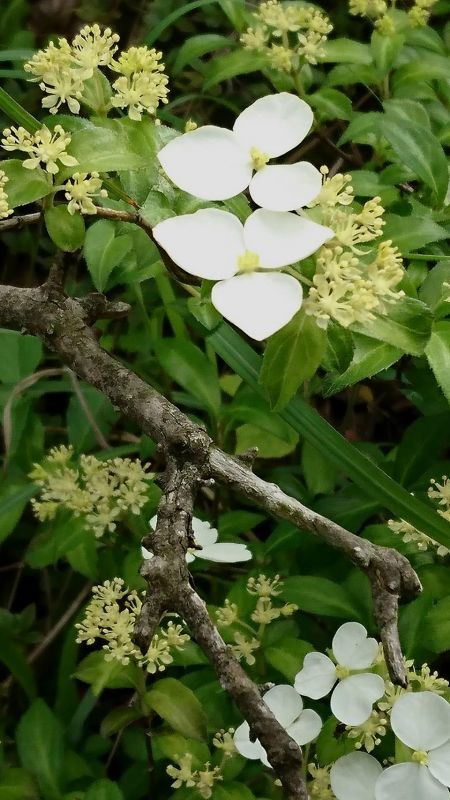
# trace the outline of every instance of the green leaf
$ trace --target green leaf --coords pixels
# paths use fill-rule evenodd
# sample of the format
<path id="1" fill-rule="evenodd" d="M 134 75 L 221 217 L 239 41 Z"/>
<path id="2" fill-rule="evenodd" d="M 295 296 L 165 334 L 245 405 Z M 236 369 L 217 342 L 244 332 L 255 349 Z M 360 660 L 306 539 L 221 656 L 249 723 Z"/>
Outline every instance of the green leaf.
<path id="1" fill-rule="evenodd" d="M 414 214 L 403 216 L 389 213 L 385 215 L 386 226 L 383 229 L 383 237 L 392 240 L 393 244 L 399 248 L 401 252 L 412 252 L 423 247 L 424 245 L 445 239 L 449 236 L 445 228 L 433 221 L 431 217 L 421 216 Z"/>
<path id="2" fill-rule="evenodd" d="M 433 460 L 437 460 L 442 452 L 450 443 L 450 414 L 436 414 L 418 418 L 407 430 L 397 450 L 394 469 L 394 477 L 404 485 L 409 486 L 423 474 L 426 468 Z"/>
<path id="3" fill-rule="evenodd" d="M 74 676 L 79 680 L 92 686 L 92 691 L 95 696 L 99 696 L 105 688 L 113 689 L 132 688 L 142 688 L 143 673 L 137 665 L 131 662 L 127 665 L 123 665 L 116 660 L 106 661 L 102 651 L 96 651 L 91 653 L 82 660 L 75 671 Z"/>
<path id="4" fill-rule="evenodd" d="M 283 408 L 302 384 L 313 376 L 320 363 L 326 347 L 326 331 L 318 327 L 313 318 L 300 311 L 292 320 L 273 336 L 269 340 L 265 351 L 260 378 L 268 393 L 273 410 Z"/>
<path id="5" fill-rule="evenodd" d="M 94 536 L 87 528 L 85 520 L 81 518 L 72 518 L 66 513 L 59 516 L 53 521 L 47 523 L 40 533 L 31 540 L 25 554 L 25 562 L 30 566 L 37 569 L 54 564 L 68 552 L 80 545 L 87 536 Z"/>
<path id="6" fill-rule="evenodd" d="M 323 43 L 322 48 L 325 56 L 321 57 L 321 61 L 335 63 L 356 64 L 369 65 L 373 62 L 370 48 L 367 44 L 363 44 L 347 38 L 337 38 L 335 39 L 330 39 Z"/>
<path id="7" fill-rule="evenodd" d="M 7 768 L 2 770 L 0 778 L 0 796 L 1 800 L 39 800 L 37 787 L 31 776 L 25 770 L 18 768 Z"/>
<path id="8" fill-rule="evenodd" d="M 386 343 L 375 340 L 359 334 L 354 334 L 354 350 L 352 362 L 344 372 L 336 377 L 331 377 L 326 383 L 325 396 L 330 396 L 353 384 L 366 378 L 370 377 L 387 368 L 397 361 L 403 354 L 403 350 Z"/>
<path id="9" fill-rule="evenodd" d="M 0 329 L 0 381 L 9 384 L 14 384 L 19 382 L 23 378 L 34 372 L 42 357 L 43 350 L 42 343 L 36 337 L 22 334 L 18 332 L 4 329 Z"/>
<path id="10" fill-rule="evenodd" d="M 403 118 L 407 124 L 416 123 L 425 128 L 431 128 L 430 118 L 428 113 L 423 104 L 413 100 L 405 98 L 391 98 L 383 102 L 383 107 L 387 113 L 394 112 L 397 118 Z"/>
<path id="11" fill-rule="evenodd" d="M 264 648 L 264 656 L 268 663 L 284 676 L 289 682 L 293 682 L 295 676 L 302 668 L 305 655 L 314 649 L 310 643 L 297 638 L 283 638 L 274 645 Z"/>
<path id="12" fill-rule="evenodd" d="M 439 321 L 434 324 L 430 338 L 425 350 L 426 357 L 441 388 L 448 401 L 450 402 L 450 321 Z"/>
<path id="13" fill-rule="evenodd" d="M 419 291 L 419 295 L 420 299 L 428 304 L 433 311 L 449 296 L 448 288 L 444 285 L 450 282 L 450 261 L 441 261 L 434 266 L 428 273 Z"/>
<path id="14" fill-rule="evenodd" d="M 145 696 L 145 704 L 156 713 L 176 731 L 190 738 L 201 740 L 206 740 L 206 717 L 201 704 L 192 690 L 183 685 L 180 681 L 172 678 L 165 678 L 157 682 L 153 688 Z"/>
<path id="15" fill-rule="evenodd" d="M 8 198 L 9 207 L 13 209 L 19 206 L 28 204 L 40 199 L 49 194 L 51 190 L 51 183 L 49 175 L 39 168 L 31 170 L 24 168 L 22 161 L 15 159 L 1 161 L 1 168 L 5 173 L 8 178 L 8 182 L 5 187 Z"/>
<path id="16" fill-rule="evenodd" d="M 352 330 L 363 335 L 380 340 L 413 355 L 422 355 L 425 349 L 430 334 L 432 318 L 431 313 L 427 306 L 420 301 L 413 298 L 406 297 L 389 305 L 389 315 L 376 314 L 374 319 L 365 323 L 355 323 L 351 326 Z"/>
<path id="17" fill-rule="evenodd" d="M 87 127 L 73 133 L 68 152 L 78 160 L 77 166 L 61 169 L 61 178 L 63 179 L 75 172 L 105 172 L 125 170 L 135 170 L 146 166 L 150 154 L 139 147 L 140 133 L 136 128 L 141 124 L 128 119 L 122 120 L 109 120 L 102 124 L 91 124 Z"/>
<path id="18" fill-rule="evenodd" d="M 308 441 L 304 441 L 302 449 L 302 457 L 301 461 L 303 474 L 307 487 L 313 495 L 331 493 L 336 482 L 337 475 L 337 471 L 334 465 L 329 462 L 318 449 Z"/>
<path id="19" fill-rule="evenodd" d="M 124 796 L 121 790 L 117 784 L 107 779 L 101 779 L 90 785 L 90 786 L 84 795 L 83 800 L 123 800 Z"/>
<path id="20" fill-rule="evenodd" d="M 205 91 L 218 84 L 237 76 L 251 73 L 264 69 L 267 65 L 267 61 L 266 56 L 242 49 L 238 49 L 228 54 L 212 59 L 205 70 L 203 87 Z"/>
<path id="21" fill-rule="evenodd" d="M 313 444 L 333 463 L 343 472 L 347 474 L 367 495 L 388 509 L 392 515 L 405 519 L 420 530 L 425 530 L 433 538 L 446 546 L 450 546 L 450 524 L 402 487 L 342 436 L 305 401 L 298 397 L 294 397 L 280 414 L 294 429 Z M 226 363 L 258 393 L 263 394 L 264 390 L 259 381 L 259 374 L 261 367 L 261 359 L 239 334 L 223 322 L 215 331 L 204 334 L 207 340 Z"/>
<path id="22" fill-rule="evenodd" d="M 381 76 L 384 77 L 391 70 L 404 43 L 404 37 L 401 35 L 386 36 L 374 31 L 371 40 L 371 50 L 374 62 L 376 67 L 379 71 Z"/>
<path id="23" fill-rule="evenodd" d="M 36 778 L 45 800 L 59 800 L 61 796 L 61 788 L 64 748 L 62 727 L 45 702 L 40 698 L 35 700 L 22 717 L 17 728 L 16 737 L 19 756 L 22 764 Z"/>
<path id="24" fill-rule="evenodd" d="M 98 220 L 87 230 L 85 240 L 83 253 L 94 284 L 98 291 L 102 292 L 105 288 L 109 277 L 112 271 L 122 260 L 132 247 L 132 238 L 127 234 L 115 237 L 115 224 L 107 220 Z"/>
<path id="25" fill-rule="evenodd" d="M 172 69 L 173 74 L 176 74 L 182 70 L 194 60 L 206 54 L 214 51 L 218 49 L 228 48 L 233 45 L 233 41 L 229 37 L 213 33 L 208 33 L 190 37 L 185 41 L 178 51 L 176 59 Z"/>
<path id="26" fill-rule="evenodd" d="M 343 585 L 318 576 L 294 576 L 286 578 L 280 595 L 285 601 L 296 603 L 301 611 L 319 615 L 360 620 L 360 610 L 355 604 L 353 599 Z"/>
<path id="27" fill-rule="evenodd" d="M 448 596 L 438 602 L 428 613 L 426 617 L 426 625 L 423 634 L 423 643 L 430 648 L 436 653 L 446 653 L 450 648 L 450 596 Z"/>
<path id="28" fill-rule="evenodd" d="M 94 448 L 98 443 L 90 422 L 76 394 L 70 398 L 67 414 L 68 437 L 76 452 L 85 452 Z M 116 420 L 116 413 L 109 399 L 100 392 L 89 386 L 81 385 L 80 390 L 84 398 L 85 403 L 101 432 L 105 436 Z"/>
<path id="29" fill-rule="evenodd" d="M 176 9 L 165 17 L 156 25 L 152 26 L 151 33 L 144 39 L 144 43 L 148 46 L 154 45 L 154 44 L 163 32 L 181 17 L 198 8 L 217 2 L 217 0 L 194 0 L 191 2 L 187 3 Z"/>
<path id="30" fill-rule="evenodd" d="M 13 531 L 29 501 L 37 491 L 37 487 L 27 482 L 23 484 L 12 483 L 8 484 L 3 484 L 0 489 L 0 543 L 4 541 Z"/>
<path id="31" fill-rule="evenodd" d="M 44 217 L 47 230 L 50 237 L 57 247 L 61 250 L 68 252 L 73 252 L 82 247 L 85 235 L 85 227 L 84 218 L 79 214 L 75 214 L 71 215 L 65 205 L 60 205 L 49 208 L 45 211 Z"/>
<path id="32" fill-rule="evenodd" d="M 404 116 L 390 110 L 382 123 L 383 134 L 391 146 L 398 160 L 410 168 L 425 184 L 431 188 L 439 205 L 441 204 L 445 197 L 448 185 L 448 175 L 447 160 L 442 146 L 430 130 L 416 124 L 405 125 Z"/>
<path id="33" fill-rule="evenodd" d="M 2 88 L 0 88 L 0 108 L 9 119 L 26 128 L 29 132 L 34 132 L 41 127 L 41 123 L 24 109 L 21 105 Z M 5 16 L 2 12 L 2 22 Z"/>
<path id="34" fill-rule="evenodd" d="M 100 732 L 101 736 L 108 737 L 122 730 L 135 721 L 143 716 L 142 712 L 135 707 L 127 708 L 117 708 L 112 710 L 102 721 L 100 728 Z"/>
<path id="35" fill-rule="evenodd" d="M 202 351 L 190 341 L 182 341 L 174 338 L 159 341 L 156 348 L 158 358 L 163 368 L 170 376 L 174 380 L 203 404 L 205 408 L 216 413 L 220 405 L 220 392 L 216 368 Z"/>
<path id="36" fill-rule="evenodd" d="M 14 641 L 0 630 L 0 660 L 14 677 L 26 693 L 30 699 L 36 696 L 36 684 L 33 670 L 28 662 L 20 645 Z M 1 784 L 0 787 L 0 798 L 2 797 L 1 792 Z"/>
<path id="37" fill-rule="evenodd" d="M 320 117 L 325 120 L 332 119 L 337 119 L 350 120 L 352 116 L 352 103 L 348 96 L 341 92 L 333 88 L 325 87 L 308 96 L 308 101 L 313 108 L 318 112 Z"/>

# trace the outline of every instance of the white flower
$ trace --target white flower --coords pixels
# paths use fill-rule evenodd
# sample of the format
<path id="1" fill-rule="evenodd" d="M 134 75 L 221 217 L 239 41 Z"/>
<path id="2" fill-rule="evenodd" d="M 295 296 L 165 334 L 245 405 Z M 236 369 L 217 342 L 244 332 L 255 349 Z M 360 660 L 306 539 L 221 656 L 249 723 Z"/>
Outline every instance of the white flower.
<path id="1" fill-rule="evenodd" d="M 291 737 L 300 746 L 310 742 L 317 737 L 320 732 L 322 725 L 321 719 L 315 711 L 310 709 L 303 709 L 303 701 L 293 687 L 288 685 L 280 685 L 272 688 L 263 696 L 264 701 L 275 717 Z M 265 749 L 264 749 L 258 739 L 253 742 L 250 737 L 250 729 L 248 723 L 244 722 L 237 729 L 234 735 L 234 743 L 238 752 L 246 758 L 253 760 L 258 759 L 266 766 L 270 766 Z"/>
<path id="2" fill-rule="evenodd" d="M 350 622 L 342 625 L 333 638 L 332 649 L 337 665 L 324 654 L 317 652 L 310 653 L 305 656 L 303 668 L 295 677 L 295 688 L 301 694 L 314 699 L 322 698 L 329 693 L 339 679 L 339 682 L 333 692 L 330 703 L 332 712 L 337 719 L 347 725 L 360 725 L 368 719 L 371 713 L 373 703 L 384 695 L 384 682 L 381 676 L 371 673 L 350 674 L 350 672 L 370 668 L 375 662 L 378 652 L 378 643 L 374 638 L 367 638 L 367 631 L 360 623 Z"/>
<path id="3" fill-rule="evenodd" d="M 272 211 L 288 211 L 298 209 L 308 204 L 319 194 L 321 187 L 321 173 L 307 161 L 289 165 L 267 165 L 268 160 L 282 155 L 293 149 L 305 138 L 311 127 L 313 120 L 312 110 L 307 103 L 290 93 L 283 92 L 258 99 L 238 116 L 233 127 L 233 131 L 212 125 L 203 126 L 173 139 L 157 155 L 166 173 L 177 186 L 195 196 L 205 200 L 224 200 L 240 193 L 248 187 L 253 200 L 259 205 Z M 256 168 L 256 175 L 251 177 Z"/>
<path id="4" fill-rule="evenodd" d="M 243 225 L 237 217 L 227 211 L 209 208 L 197 212 L 167 219 L 156 225 L 153 230 L 154 238 L 167 252 L 172 260 L 186 271 L 199 277 L 219 281 L 213 288 L 211 300 L 220 313 L 254 339 L 261 340 L 283 327 L 301 307 L 302 291 L 300 283 L 292 276 L 263 272 L 284 267 L 309 256 L 334 235 L 330 229 L 291 213 L 259 209 L 251 214 Z"/>
<path id="5" fill-rule="evenodd" d="M 396 702 L 391 713 L 391 726 L 397 738 L 413 751 L 410 762 L 396 764 L 383 772 L 375 786 L 375 800 L 391 800 L 404 797 L 410 800 L 449 800 L 450 774 L 450 704 L 443 698 L 431 692 L 410 693 L 403 694 Z"/>
<path id="6" fill-rule="evenodd" d="M 252 558 L 252 554 L 245 545 L 237 543 L 217 543 L 218 531 L 211 526 L 209 522 L 193 517 L 192 521 L 192 525 L 195 541 L 198 547 L 190 549 L 186 555 L 186 559 L 187 563 L 191 563 L 196 557 L 215 562 L 228 563 L 233 563 L 242 561 L 246 561 Z M 148 559 L 153 557 L 152 553 L 144 547 L 141 548 L 143 558 Z M 150 521 L 151 528 L 155 530 L 157 519 L 156 514 Z"/>
<path id="7" fill-rule="evenodd" d="M 338 759 L 332 767 L 330 773 L 330 780 L 332 791 L 338 800 L 375 800 L 375 786 L 382 772 L 382 767 L 374 757 L 366 753 L 360 752 L 353 752 Z M 389 800 L 400 800 L 399 795 L 393 794 Z M 421 800 L 427 800 L 424 796 Z"/>

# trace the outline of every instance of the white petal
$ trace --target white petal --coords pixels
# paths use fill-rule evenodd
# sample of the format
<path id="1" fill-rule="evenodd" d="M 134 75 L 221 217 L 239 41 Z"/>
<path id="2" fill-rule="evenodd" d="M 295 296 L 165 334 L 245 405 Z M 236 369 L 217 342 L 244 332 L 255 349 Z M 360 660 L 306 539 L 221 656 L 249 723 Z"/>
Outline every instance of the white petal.
<path id="1" fill-rule="evenodd" d="M 149 523 L 153 531 L 156 529 L 157 519 L 157 515 L 155 514 L 151 519 Z"/>
<path id="2" fill-rule="evenodd" d="M 388 768 L 378 779 L 375 789 L 375 800 L 449 800 L 448 790 L 439 782 L 433 778 L 428 768 L 414 763 L 400 763 Z"/>
<path id="3" fill-rule="evenodd" d="M 237 259 L 245 250 L 242 225 L 236 216 L 226 211 L 211 208 L 198 210 L 194 213 L 170 218 L 158 223 L 153 229 L 153 236 L 168 254 L 172 260 L 190 274 L 213 280 L 219 280 L 233 276 L 237 270 Z"/>
<path id="4" fill-rule="evenodd" d="M 202 547 L 206 547 L 216 542 L 218 538 L 218 533 L 217 529 L 213 528 L 209 522 L 193 517 L 192 520 L 192 528 L 196 542 Z"/>
<path id="5" fill-rule="evenodd" d="M 304 659 L 302 670 L 295 677 L 295 689 L 302 695 L 315 699 L 322 698 L 330 692 L 337 680 L 335 666 L 331 660 L 324 654 L 317 652 L 307 653 Z"/>
<path id="6" fill-rule="evenodd" d="M 334 236 L 334 232 L 330 229 L 292 213 L 258 209 L 247 218 L 244 225 L 244 238 L 246 250 L 257 253 L 260 258 L 260 265 L 264 268 L 280 268 L 294 263 L 311 255 L 328 240 Z"/>
<path id="7" fill-rule="evenodd" d="M 319 194 L 322 183 L 321 173 L 310 162 L 300 162 L 295 164 L 269 165 L 256 172 L 250 183 L 250 194 L 255 203 L 263 208 L 274 211 L 290 211 L 298 209 L 306 205 Z"/>
<path id="8" fill-rule="evenodd" d="M 342 625 L 338 630 L 333 638 L 332 647 L 333 653 L 338 663 L 351 669 L 362 669 L 372 666 L 378 653 L 379 647 L 378 642 L 373 638 L 368 638 L 366 628 L 358 622 L 349 622 Z"/>
<path id="9" fill-rule="evenodd" d="M 384 682 L 380 675 L 366 673 L 347 677 L 339 683 L 334 690 L 330 703 L 331 709 L 334 715 L 339 721 L 352 726 L 360 725 L 368 719 L 372 710 L 373 703 L 383 696 L 385 689 Z"/>
<path id="10" fill-rule="evenodd" d="M 252 167 L 248 149 L 242 147 L 234 134 L 229 130 L 215 126 L 204 126 L 171 140 L 158 154 L 158 158 L 167 175 L 180 188 L 199 198 L 206 200 L 223 200 L 234 196 L 242 191 L 248 186 L 252 173 Z"/>
<path id="11" fill-rule="evenodd" d="M 197 557 L 214 562 L 227 563 L 232 563 L 250 560 L 252 558 L 252 554 L 245 545 L 236 543 L 216 543 L 205 547 L 197 553 Z"/>
<path id="12" fill-rule="evenodd" d="M 320 733 L 322 726 L 322 721 L 319 715 L 312 709 L 304 709 L 297 720 L 291 725 L 287 729 L 288 734 L 295 740 L 300 747 L 314 740 Z"/>
<path id="13" fill-rule="evenodd" d="M 303 709 L 303 702 L 301 697 L 291 685 L 276 685 L 263 695 L 263 700 L 281 725 L 286 728 L 292 724 L 300 715 Z"/>
<path id="14" fill-rule="evenodd" d="M 284 326 L 300 308 L 302 303 L 302 286 L 294 277 L 280 274 L 264 274 L 255 272 L 250 274 L 243 274 L 218 283 L 212 288 L 211 299 L 213 304 L 222 315 L 255 340 L 260 341 L 270 336 Z"/>
<path id="15" fill-rule="evenodd" d="M 406 693 L 397 700 L 391 712 L 391 726 L 396 736 L 405 744 L 414 750 L 421 750 L 428 751 L 439 747 L 449 739 L 450 733 L 450 704 L 441 697 L 431 692 L 426 691 L 415 693 Z"/>
<path id="16" fill-rule="evenodd" d="M 271 157 L 277 157 L 289 151 L 300 143 L 308 133 L 313 123 L 313 113 L 309 105 L 293 94 L 283 92 L 277 94 L 269 95 L 257 100 L 240 114 L 236 120 L 233 129 L 241 144 L 250 150 L 254 146 Z"/>
<path id="17" fill-rule="evenodd" d="M 450 788 L 450 739 L 449 741 L 437 748 L 429 752 L 429 759 L 428 766 L 431 773 L 434 777 L 446 786 Z"/>
<path id="18" fill-rule="evenodd" d="M 141 554 L 143 559 L 148 560 L 153 558 L 155 556 L 154 555 L 151 551 L 146 548 L 142 546 L 141 547 Z"/>
<path id="19" fill-rule="evenodd" d="M 265 755 L 265 751 L 259 741 L 252 742 L 250 739 L 250 731 L 248 723 L 245 722 L 239 726 L 235 732 L 234 737 L 234 743 L 238 752 L 246 758 L 251 760 L 258 759 Z"/>
<path id="20" fill-rule="evenodd" d="M 193 553 L 187 552 L 186 555 L 186 561 L 188 564 L 193 562 L 197 556 L 200 557 L 201 557 L 201 552 L 203 551 L 195 551 L 196 553 L 196 555 L 191 554 Z"/>
<path id="21" fill-rule="evenodd" d="M 359 752 L 353 752 L 338 759 L 330 770 L 330 777 L 331 787 L 338 800 L 375 800 L 375 785 L 382 771 L 382 767 L 376 759 L 367 753 Z M 393 796 L 390 800 L 397 800 Z"/>

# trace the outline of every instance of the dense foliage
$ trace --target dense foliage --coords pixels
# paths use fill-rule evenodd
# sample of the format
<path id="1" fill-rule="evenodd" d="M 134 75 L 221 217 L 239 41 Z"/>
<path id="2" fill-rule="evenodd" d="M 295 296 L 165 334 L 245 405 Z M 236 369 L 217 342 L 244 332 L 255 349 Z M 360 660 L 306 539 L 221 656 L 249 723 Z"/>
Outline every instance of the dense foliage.
<path id="1" fill-rule="evenodd" d="M 423 594 L 400 609 L 400 633 L 412 689 L 425 705 L 408 709 L 411 696 L 391 684 L 378 642 L 368 578 L 315 535 L 269 517 L 224 488 L 206 485 L 199 494 L 193 528 L 199 548 L 188 553 L 194 580 L 225 640 L 257 684 L 275 684 L 271 698 L 286 728 L 301 725 L 310 798 L 354 800 L 364 784 L 348 789 L 345 756 L 361 751 L 366 782 L 361 800 L 373 800 L 379 765 L 387 758 L 429 770 L 445 794 L 415 794 L 414 777 L 401 773 L 415 799 L 448 797 L 448 766 L 433 767 L 448 737 L 423 743 L 404 731 L 411 725 L 448 726 L 450 625 L 450 271 L 449 229 L 450 59 L 450 0 L 353 0 L 319 6 L 301 2 L 249 4 L 242 0 L 145 0 L 141 3 L 4 0 L 0 14 L 2 149 L 0 184 L 2 283 L 33 287 L 44 281 L 56 257 L 64 267 L 66 291 L 73 297 L 96 291 L 132 305 L 127 317 L 95 323 L 100 344 L 204 427 L 223 450 L 241 456 L 258 448 L 253 470 L 311 508 L 374 543 L 398 549 L 409 558 L 423 585 Z M 3 418 L 3 472 L 0 490 L 0 681 L 0 800 L 139 800 L 146 797 L 218 800 L 277 800 L 282 792 L 238 712 L 181 619 L 165 615 L 146 652 L 132 639 L 143 592 L 141 540 L 155 524 L 163 457 L 153 441 L 121 416 L 104 394 L 81 382 L 33 337 L 0 328 L 0 399 Z M 254 145 L 247 177 L 235 193 L 221 191 L 229 177 L 217 151 L 202 143 L 209 185 L 201 194 L 194 148 L 179 162 L 166 155 L 207 124 L 228 128 L 261 97 L 285 93 L 311 106 L 315 120 L 291 144 L 269 153 Z M 261 181 L 269 155 L 286 164 L 309 160 L 301 179 L 313 189 L 291 202 Z M 303 227 L 301 248 L 266 264 L 270 213 Z M 206 256 L 183 245 L 182 215 L 199 221 L 194 240 L 209 239 Z M 385 769 L 376 800 L 395 800 L 399 786 Z M 235 234 L 239 269 L 225 264 L 225 252 Z M 36 213 L 36 220 L 1 230 L 14 216 Z M 351 714 L 358 686 L 367 714 Z M 235 227 L 219 236 L 224 212 Z M 319 665 L 328 678 L 320 687 L 313 685 Z M 330 788 L 330 767 L 338 760 L 337 770 Z M 264 273 L 266 265 L 288 271 Z"/>

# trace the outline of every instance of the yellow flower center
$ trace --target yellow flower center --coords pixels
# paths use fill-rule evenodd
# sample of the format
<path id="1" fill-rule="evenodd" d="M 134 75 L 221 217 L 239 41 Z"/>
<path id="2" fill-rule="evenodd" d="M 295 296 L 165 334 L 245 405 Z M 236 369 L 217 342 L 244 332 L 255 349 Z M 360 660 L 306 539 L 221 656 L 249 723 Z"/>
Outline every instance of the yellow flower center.
<path id="1" fill-rule="evenodd" d="M 253 169 L 257 171 L 261 169 L 269 162 L 270 156 L 267 154 L 261 151 L 256 147 L 252 147 L 250 151 L 252 162 Z"/>
<path id="2" fill-rule="evenodd" d="M 240 272 L 252 272 L 256 270 L 260 265 L 260 261 L 259 256 L 255 253 L 250 251 L 246 251 L 243 255 L 239 256 L 237 260 L 238 267 Z"/>
<path id="3" fill-rule="evenodd" d="M 417 763 L 423 766 L 427 766 L 429 761 L 428 754 L 427 752 L 418 750 L 420 751 L 414 751 L 412 754 L 412 761 Z"/>
<path id="4" fill-rule="evenodd" d="M 335 669 L 335 672 L 338 679 L 343 679 L 349 676 L 350 674 L 350 670 L 346 667 L 338 664 Z"/>

